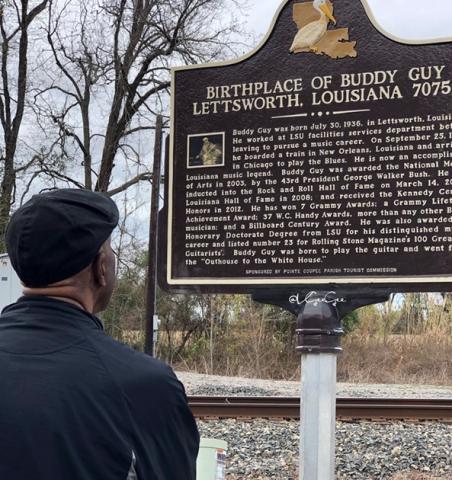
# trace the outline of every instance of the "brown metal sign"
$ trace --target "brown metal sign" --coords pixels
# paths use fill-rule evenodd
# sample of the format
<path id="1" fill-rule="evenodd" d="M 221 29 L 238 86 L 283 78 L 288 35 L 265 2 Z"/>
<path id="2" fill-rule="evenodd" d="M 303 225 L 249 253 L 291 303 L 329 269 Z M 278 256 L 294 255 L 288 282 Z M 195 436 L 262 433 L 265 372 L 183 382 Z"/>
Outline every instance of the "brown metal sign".
<path id="1" fill-rule="evenodd" d="M 172 126 L 167 183 L 167 285 L 186 289 L 248 291 L 257 286 L 358 285 L 383 286 L 398 290 L 418 286 L 429 291 L 452 283 L 452 44 L 406 44 L 383 31 L 372 17 L 365 1 L 343 0 L 289 1 L 283 3 L 266 40 L 246 58 L 230 63 L 177 68 L 173 71 Z"/>

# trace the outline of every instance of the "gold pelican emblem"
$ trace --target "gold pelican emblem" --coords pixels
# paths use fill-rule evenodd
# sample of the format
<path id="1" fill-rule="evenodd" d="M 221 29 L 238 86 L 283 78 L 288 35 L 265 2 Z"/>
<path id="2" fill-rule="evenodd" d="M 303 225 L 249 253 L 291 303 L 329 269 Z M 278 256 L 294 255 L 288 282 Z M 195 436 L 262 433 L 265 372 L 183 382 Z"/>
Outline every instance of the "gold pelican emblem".
<path id="1" fill-rule="evenodd" d="M 331 21 L 335 24 L 337 23 L 335 18 L 334 18 L 332 10 L 326 0 L 314 0 L 313 5 L 314 9 L 320 13 L 320 19 L 309 23 L 300 29 L 296 35 L 290 48 L 291 52 L 307 48 L 311 51 L 315 52 L 319 51 L 315 45 L 322 39 L 327 30 L 329 21 Z"/>
<path id="2" fill-rule="evenodd" d="M 293 6 L 293 18 L 298 30 L 290 47 L 290 52 L 296 54 L 307 52 L 311 52 L 321 55 L 327 55 L 334 59 L 348 57 L 357 57 L 356 45 L 356 41 L 349 41 L 349 32 L 348 28 L 328 28 L 330 22 L 336 26 L 336 19 L 333 13 L 333 5 L 332 0 L 313 0 L 315 1 L 296 3 Z"/>

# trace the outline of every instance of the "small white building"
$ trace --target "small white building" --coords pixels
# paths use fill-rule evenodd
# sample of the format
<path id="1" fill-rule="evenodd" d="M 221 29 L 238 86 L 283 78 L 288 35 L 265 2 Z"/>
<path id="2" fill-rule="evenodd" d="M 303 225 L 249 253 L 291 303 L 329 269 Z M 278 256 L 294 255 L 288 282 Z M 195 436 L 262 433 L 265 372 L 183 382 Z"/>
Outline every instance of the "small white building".
<path id="1" fill-rule="evenodd" d="M 11 263 L 7 254 L 0 254 L 0 311 L 6 306 L 16 301 L 22 294 L 22 288 L 21 283 L 11 264 Z"/>

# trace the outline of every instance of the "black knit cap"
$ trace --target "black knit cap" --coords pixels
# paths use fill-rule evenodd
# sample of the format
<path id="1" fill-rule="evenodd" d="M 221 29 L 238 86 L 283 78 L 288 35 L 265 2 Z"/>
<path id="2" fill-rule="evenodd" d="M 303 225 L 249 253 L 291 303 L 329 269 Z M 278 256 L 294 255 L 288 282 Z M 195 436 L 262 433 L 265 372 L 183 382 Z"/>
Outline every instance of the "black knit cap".
<path id="1" fill-rule="evenodd" d="M 80 272 L 94 260 L 102 244 L 107 240 L 118 223 L 119 213 L 116 204 L 106 195 L 88 190 L 72 189 L 61 189 L 35 195 L 12 215 L 6 231 L 6 247 L 13 267 L 24 284 L 29 287 L 43 287 L 70 277 Z"/>

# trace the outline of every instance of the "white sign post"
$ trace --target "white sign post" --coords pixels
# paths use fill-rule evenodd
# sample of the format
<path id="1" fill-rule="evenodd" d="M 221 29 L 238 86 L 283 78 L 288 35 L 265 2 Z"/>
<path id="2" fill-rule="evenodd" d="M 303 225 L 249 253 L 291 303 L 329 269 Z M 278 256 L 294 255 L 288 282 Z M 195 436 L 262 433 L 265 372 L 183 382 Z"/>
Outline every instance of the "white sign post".
<path id="1" fill-rule="evenodd" d="M 333 353 L 321 353 L 319 354 L 303 354 L 301 362 L 302 368 L 301 383 L 300 438 L 300 480 L 333 480 L 335 469 L 335 435 L 336 403 L 336 373 L 337 355 Z"/>
<path id="2" fill-rule="evenodd" d="M 335 432 L 336 410 L 336 376 L 337 354 L 341 352 L 340 339 L 343 332 L 341 325 L 341 317 L 336 307 L 338 303 L 346 303 L 345 298 L 339 298 L 335 292 L 309 292 L 302 300 L 298 295 L 291 297 L 290 302 L 300 306 L 297 327 L 297 351 L 302 352 L 301 365 L 300 440 L 300 452 L 299 475 L 300 480 L 335 480 Z"/>
<path id="3" fill-rule="evenodd" d="M 22 294 L 22 287 L 19 279 L 12 266 L 8 255 L 4 254 L 0 254 L 0 311 L 8 305 L 15 302 Z"/>

